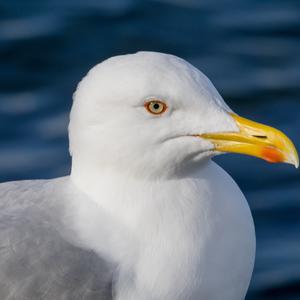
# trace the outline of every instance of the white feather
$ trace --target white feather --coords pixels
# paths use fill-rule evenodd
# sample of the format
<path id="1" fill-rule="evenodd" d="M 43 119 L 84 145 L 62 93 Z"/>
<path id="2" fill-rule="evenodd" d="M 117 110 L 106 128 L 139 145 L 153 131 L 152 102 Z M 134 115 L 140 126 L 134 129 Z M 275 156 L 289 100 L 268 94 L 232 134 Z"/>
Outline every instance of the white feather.
<path id="1" fill-rule="evenodd" d="M 193 135 L 218 131 L 238 131 L 237 126 L 229 113 L 230 110 L 208 79 L 198 70 L 183 60 L 171 55 L 149 52 L 142 52 L 137 54 L 114 57 L 94 67 L 82 81 L 75 94 L 69 129 L 72 158 L 72 171 L 69 177 L 47 181 L 32 181 L 0 185 L 0 259 L 1 299 L 10 299 L 11 295 L 20 298 L 53 300 L 81 298 L 88 299 L 111 299 L 110 283 L 113 276 L 114 300 L 244 300 L 252 273 L 255 253 L 255 234 L 251 214 L 245 198 L 231 177 L 212 161 L 211 157 L 216 154 L 211 143 Z M 168 110 L 160 116 L 151 115 L 144 107 L 144 102 L 152 98 L 157 98 L 167 103 Z"/>
<path id="2" fill-rule="evenodd" d="M 99 226 L 90 225 L 97 223 L 86 214 L 77 224 L 85 243 L 102 255 L 107 255 L 119 263 L 120 273 L 116 288 L 117 300 L 184 299 L 243 300 L 248 287 L 254 263 L 255 241 L 253 222 L 246 200 L 230 176 L 210 161 L 212 145 L 206 141 L 186 135 L 216 131 L 237 131 L 237 127 L 228 113 L 229 109 L 208 79 L 199 71 L 184 61 L 174 56 L 157 53 L 142 52 L 137 54 L 115 57 L 93 68 L 80 84 L 76 94 L 71 116 L 70 133 L 73 160 L 72 179 L 78 187 L 99 205 L 99 209 L 107 214 L 112 231 L 105 243 L 99 234 Z M 142 105 L 150 96 L 166 101 L 169 111 L 161 116 L 151 116 Z"/>

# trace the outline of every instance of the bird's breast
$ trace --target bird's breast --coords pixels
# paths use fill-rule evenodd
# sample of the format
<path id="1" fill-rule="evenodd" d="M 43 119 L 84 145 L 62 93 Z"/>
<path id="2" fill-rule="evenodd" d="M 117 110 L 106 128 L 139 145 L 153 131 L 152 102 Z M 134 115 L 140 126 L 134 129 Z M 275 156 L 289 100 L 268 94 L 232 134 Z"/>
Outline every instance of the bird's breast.
<path id="1" fill-rule="evenodd" d="M 140 209 L 141 217 L 137 217 L 136 230 L 140 240 L 139 256 L 135 264 L 135 284 L 145 290 L 147 286 L 154 293 L 158 293 L 152 299 L 200 299 L 223 300 L 240 300 L 244 298 L 249 284 L 253 268 L 255 252 L 255 237 L 252 217 L 247 203 L 243 195 L 231 177 L 216 165 L 211 165 L 204 175 L 200 174 L 194 178 L 167 182 L 158 189 L 152 189 L 152 193 L 147 194 L 148 200 L 147 210 Z M 159 195 L 154 196 L 156 190 L 160 191 Z M 217 293 L 216 290 L 223 290 L 222 294 Z"/>
<path id="2" fill-rule="evenodd" d="M 101 187 L 102 193 L 106 197 L 101 199 L 101 206 L 105 212 L 106 219 L 105 224 L 109 231 L 105 233 L 106 242 L 100 246 L 99 252 L 112 253 L 114 260 L 118 261 L 123 275 L 119 277 L 117 287 L 122 295 L 127 295 L 127 299 L 154 299 L 175 300 L 183 299 L 240 300 L 244 298 L 249 284 L 253 267 L 255 251 L 255 239 L 253 222 L 247 202 L 238 187 L 229 175 L 214 163 L 209 163 L 199 172 L 188 177 L 178 179 L 152 182 L 132 181 L 128 179 L 110 184 L 109 182 Z M 115 229 L 110 236 L 109 232 L 110 228 Z M 112 188 L 116 183 L 120 189 Z M 116 228 L 121 228 L 119 236 Z M 93 240 L 100 239 L 97 235 Z M 222 290 L 222 294 L 217 293 Z"/>

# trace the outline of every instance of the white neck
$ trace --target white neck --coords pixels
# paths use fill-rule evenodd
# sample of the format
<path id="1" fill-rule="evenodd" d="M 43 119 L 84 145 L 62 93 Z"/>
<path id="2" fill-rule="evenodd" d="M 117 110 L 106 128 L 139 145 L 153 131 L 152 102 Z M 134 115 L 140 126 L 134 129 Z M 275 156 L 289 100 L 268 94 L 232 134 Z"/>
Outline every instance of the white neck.
<path id="1" fill-rule="evenodd" d="M 115 205 L 111 202 L 117 202 L 117 205 L 123 205 L 117 201 L 119 200 L 128 205 L 124 199 L 124 197 L 137 195 L 140 191 L 143 195 L 140 200 L 133 197 L 132 201 L 139 202 L 144 202 L 148 194 L 155 198 L 160 198 L 160 195 L 165 193 L 168 187 L 180 189 L 182 184 L 192 183 L 196 180 L 208 181 L 207 174 L 217 172 L 221 169 L 209 159 L 200 164 L 198 163 L 197 169 L 184 174 L 180 177 L 168 178 L 165 177 L 147 178 L 132 176 L 127 172 L 117 171 L 112 168 L 102 168 L 86 162 L 82 163 L 73 162 L 71 176 L 72 180 L 76 185 L 82 191 L 91 197 L 95 201 L 102 206 L 111 205 Z M 111 200 L 108 201 L 104 195 Z M 119 199 L 118 194 L 122 198 Z M 111 199 L 112 196 L 116 197 Z"/>
<path id="2" fill-rule="evenodd" d="M 78 187 L 94 201 L 100 212 L 94 214 L 94 219 L 90 218 L 90 212 L 80 224 L 84 224 L 83 235 L 88 238 L 88 244 L 94 244 L 95 250 L 101 253 L 112 255 L 114 260 L 118 261 L 121 270 L 125 270 L 120 285 L 130 286 L 125 292 L 120 288 L 117 299 L 123 300 L 128 299 L 171 299 L 204 299 L 241 300 L 247 289 L 253 265 L 255 243 L 252 219 L 248 206 L 241 192 L 230 176 L 214 163 L 209 161 L 196 172 L 181 178 L 158 180 L 144 180 L 130 177 L 107 170 L 103 170 L 90 166 L 86 168 L 73 165 L 71 178 Z M 227 296 L 216 297 L 213 286 L 226 290 L 236 286 Z M 158 291 L 161 295 L 145 295 L 147 288 L 153 291 Z M 123 283 L 130 278 L 128 271 L 134 274 L 136 281 Z M 231 276 L 224 276 L 224 270 L 231 269 Z M 104 240 L 103 235 L 110 238 Z M 107 230 L 104 234 L 103 227 Z"/>

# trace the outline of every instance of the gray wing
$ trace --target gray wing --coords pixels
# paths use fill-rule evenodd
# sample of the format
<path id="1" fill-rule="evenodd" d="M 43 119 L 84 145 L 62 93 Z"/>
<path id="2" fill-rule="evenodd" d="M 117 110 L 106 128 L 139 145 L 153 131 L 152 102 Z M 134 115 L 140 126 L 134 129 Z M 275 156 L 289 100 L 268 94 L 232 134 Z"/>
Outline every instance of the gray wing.
<path id="1" fill-rule="evenodd" d="M 0 184 L 0 300 L 7 300 L 103 300 L 112 299 L 112 281 L 113 269 L 112 265 L 90 250 L 84 249 L 74 245 L 64 237 L 65 225 L 61 221 L 63 208 L 62 201 L 55 196 L 51 200 L 51 191 L 56 184 L 51 181 L 25 181 Z M 47 195 L 44 194 L 47 189 Z"/>

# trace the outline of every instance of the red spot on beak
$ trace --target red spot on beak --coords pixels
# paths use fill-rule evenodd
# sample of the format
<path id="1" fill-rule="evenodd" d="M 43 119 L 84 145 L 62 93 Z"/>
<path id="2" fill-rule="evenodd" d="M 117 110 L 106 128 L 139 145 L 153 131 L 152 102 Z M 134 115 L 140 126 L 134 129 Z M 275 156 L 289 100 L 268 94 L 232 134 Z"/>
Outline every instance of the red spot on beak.
<path id="1" fill-rule="evenodd" d="M 278 150 L 274 148 L 270 147 L 264 147 L 261 152 L 262 158 L 271 163 L 276 163 L 283 162 L 284 160 L 283 154 Z"/>

